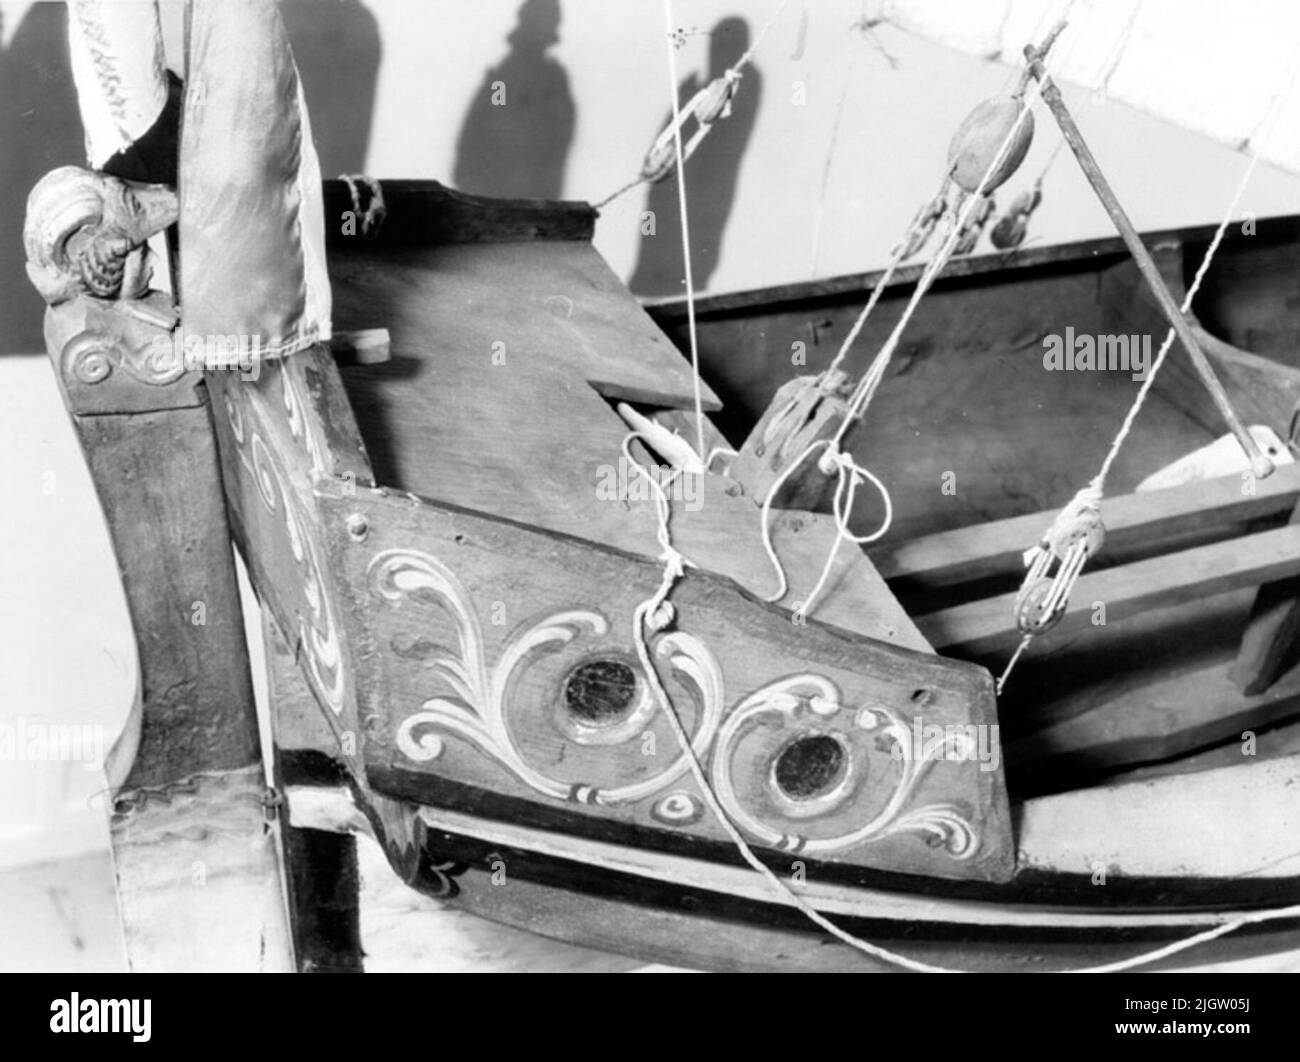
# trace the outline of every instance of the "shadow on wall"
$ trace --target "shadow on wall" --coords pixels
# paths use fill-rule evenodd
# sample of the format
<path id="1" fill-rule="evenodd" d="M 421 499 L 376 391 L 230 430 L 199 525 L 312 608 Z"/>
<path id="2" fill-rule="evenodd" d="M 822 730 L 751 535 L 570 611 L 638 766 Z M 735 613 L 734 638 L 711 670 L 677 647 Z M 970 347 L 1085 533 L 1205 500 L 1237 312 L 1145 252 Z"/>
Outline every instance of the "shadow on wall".
<path id="1" fill-rule="evenodd" d="M 63 4 L 36 3 L 23 16 L 8 47 L 0 56 L 0 186 L 8 200 L 0 215 L 0 354 L 43 352 L 43 302 L 26 277 L 22 238 L 27 193 L 47 171 L 66 164 L 85 164 L 85 147 L 68 57 L 66 9 Z"/>
<path id="2" fill-rule="evenodd" d="M 575 108 L 564 66 L 545 52 L 558 41 L 561 12 L 559 0 L 525 0 L 518 9 L 516 26 L 506 39 L 511 50 L 499 64 L 486 70 L 483 82 L 476 91 L 459 134 L 453 182 L 459 191 L 510 198 L 561 198 L 565 168 L 575 124 Z"/>
<path id="3" fill-rule="evenodd" d="M 342 174 L 364 172 L 367 161 L 382 46 L 376 16 L 359 0 L 280 0 L 280 9 L 300 74 L 323 178 L 330 179 Z"/>
<path id="4" fill-rule="evenodd" d="M 741 161 L 753 129 L 761 99 L 762 77 L 752 63 L 746 67 L 732 103 L 731 116 L 718 121 L 687 162 L 687 192 L 693 281 L 697 290 L 706 289 L 719 261 L 722 239 L 732 207 Z M 647 233 L 643 224 L 639 255 L 628 287 L 639 296 L 679 296 L 685 294 L 685 277 L 676 171 L 649 188 L 645 208 L 653 220 L 653 233 Z M 722 75 L 750 46 L 750 29 L 744 18 L 730 17 L 717 22 L 710 34 L 710 66 L 708 82 Z M 705 85 L 693 73 L 679 85 L 679 108 Z M 683 143 L 690 138 L 697 124 L 687 120 L 682 129 Z M 670 112 L 658 129 L 664 129 L 673 118 Z"/>

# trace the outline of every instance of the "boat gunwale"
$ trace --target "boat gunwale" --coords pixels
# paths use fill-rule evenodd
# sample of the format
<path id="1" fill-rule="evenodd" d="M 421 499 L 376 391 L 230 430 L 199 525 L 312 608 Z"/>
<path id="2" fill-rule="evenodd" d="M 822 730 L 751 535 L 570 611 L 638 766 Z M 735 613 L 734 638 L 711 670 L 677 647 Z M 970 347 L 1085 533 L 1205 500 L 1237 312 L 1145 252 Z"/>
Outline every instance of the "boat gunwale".
<path id="1" fill-rule="evenodd" d="M 1015 274 L 1055 268 L 1064 272 L 1099 269 L 1131 258 L 1120 236 L 1093 238 L 1005 252 L 979 254 L 951 259 L 934 283 L 936 289 L 960 286 L 997 274 L 998 281 L 1016 279 Z M 862 272 L 832 275 L 826 278 L 696 296 L 693 305 L 697 321 L 712 317 L 759 316 L 796 304 L 837 301 L 853 296 L 864 298 L 885 275 L 885 268 Z M 1252 246 L 1300 243 L 1300 214 L 1278 214 L 1255 220 L 1255 235 L 1230 232 L 1223 241 L 1227 249 L 1249 238 Z M 1140 232 L 1144 242 L 1154 249 L 1165 243 L 1190 247 L 1210 243 L 1218 226 L 1206 225 Z M 642 306 L 665 331 L 687 319 L 687 300 L 680 296 L 642 298 Z M 900 267 L 886 286 L 886 299 L 897 289 L 915 284 L 928 264 L 924 260 Z"/>

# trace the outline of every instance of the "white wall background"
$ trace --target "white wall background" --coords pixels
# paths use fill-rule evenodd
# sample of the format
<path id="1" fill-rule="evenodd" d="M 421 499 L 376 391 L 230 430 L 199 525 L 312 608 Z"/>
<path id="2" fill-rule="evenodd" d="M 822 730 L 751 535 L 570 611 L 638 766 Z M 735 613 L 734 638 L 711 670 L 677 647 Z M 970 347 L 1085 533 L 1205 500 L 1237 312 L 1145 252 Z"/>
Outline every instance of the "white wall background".
<path id="1" fill-rule="evenodd" d="M 851 28 L 862 12 L 860 0 L 793 0 L 760 47 L 753 64 L 763 74 L 763 102 L 742 169 L 713 290 L 731 290 L 862 270 L 881 265 L 920 203 L 936 190 L 952 132 L 973 104 L 1008 87 L 1009 68 L 946 50 L 885 26 L 872 39 Z M 456 134 L 486 67 L 502 58 L 519 3 L 514 0 L 370 0 L 384 43 L 367 171 L 377 175 L 446 178 L 453 169 Z M 559 44 L 551 52 L 566 67 L 577 106 L 577 122 L 564 191 L 565 197 L 598 200 L 634 174 L 670 103 L 663 6 L 660 0 L 564 0 Z M 1066 92 L 1086 135 L 1140 230 L 1218 221 L 1247 162 L 1244 156 L 1087 92 Z M 1044 181 L 1045 201 L 1034 221 L 1030 237 L 1048 243 L 1113 234 L 1110 224 L 1068 153 L 1058 158 Z M 644 194 L 638 189 L 612 204 L 598 225 L 598 245 L 617 271 L 627 276 L 635 259 Z M 676 23 L 706 30 L 724 16 L 742 14 L 756 34 L 780 0 L 674 0 Z M 1300 212 L 1300 179 L 1263 166 L 1257 172 L 1242 207 L 1261 215 Z M 1057 140 L 1054 125 L 1043 120 L 1030 157 L 1001 197 L 1006 201 L 1038 175 Z M 707 37 L 692 35 L 678 55 L 679 76 L 707 67 Z M 836 111 L 845 92 L 842 121 L 832 147 Z M 796 82 L 804 85 L 806 103 L 795 105 Z M 830 166 L 825 195 L 820 192 L 829 155 Z M 1254 0 L 1236 4 L 1246 18 Z M 1086 37 L 1086 21 L 1074 29 Z M 1057 46 L 1069 52 L 1069 36 Z"/>

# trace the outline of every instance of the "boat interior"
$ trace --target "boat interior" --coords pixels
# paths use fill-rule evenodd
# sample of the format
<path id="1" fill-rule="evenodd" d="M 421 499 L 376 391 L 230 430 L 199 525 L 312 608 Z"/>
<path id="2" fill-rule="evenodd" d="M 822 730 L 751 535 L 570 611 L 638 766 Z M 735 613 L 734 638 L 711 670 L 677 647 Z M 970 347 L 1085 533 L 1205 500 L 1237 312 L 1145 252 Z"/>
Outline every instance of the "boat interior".
<path id="1" fill-rule="evenodd" d="M 1134 494 L 1140 480 L 1222 434 L 1212 412 L 1171 366 L 1116 466 L 1106 512 L 1110 540 L 1059 629 L 1035 644 L 997 704 L 1009 801 L 1013 877 L 984 898 L 1081 907 L 1097 867 L 1111 867 L 1138 887 L 1116 891 L 1136 905 L 1154 880 L 1194 906 L 1212 882 L 1246 878 L 1237 898 L 1259 904 L 1297 871 L 1283 840 L 1296 811 L 1273 761 L 1299 752 L 1296 660 L 1271 661 L 1262 692 L 1244 693 L 1232 672 L 1261 587 L 1300 575 L 1300 554 L 1287 523 L 1300 493 L 1300 474 L 1282 458 L 1274 475 L 1244 489 L 1240 474 Z M 439 218 L 437 232 L 396 224 L 402 243 L 333 240 L 330 263 L 339 329 L 388 328 L 392 354 L 378 364 L 339 363 L 340 395 L 315 399 L 331 421 L 315 424 L 340 466 L 364 448 L 375 484 L 431 506 L 652 558 L 659 552 L 648 505 L 602 503 L 595 488 L 628 430 L 615 408 L 625 402 L 685 434 L 692 398 L 680 302 L 639 307 L 588 243 L 594 216 L 586 205 L 484 202 L 427 183 L 389 182 L 389 210 Z M 999 670 L 1018 640 L 1011 607 L 1025 549 L 1096 467 L 1136 385 L 1128 372 L 1046 372 L 1042 338 L 1055 330 L 1148 335 L 1157 348 L 1165 331 L 1117 240 L 958 261 L 932 292 L 873 414 L 851 437 L 853 453 L 889 485 L 896 509 L 893 532 L 868 552 L 881 583 L 846 558 L 826 608 L 886 642 Z M 874 276 L 700 300 L 697 319 L 712 438 L 740 445 L 791 370 L 791 345 L 806 343 L 808 372 L 830 352 Z M 1269 424 L 1284 439 L 1300 384 L 1295 343 L 1300 317 L 1274 278 L 1300 255 L 1294 218 L 1270 226 L 1271 242 L 1230 238 L 1195 310 L 1248 422 Z M 725 844 L 680 846 L 667 830 L 615 829 L 606 821 L 502 795 L 497 775 L 467 773 L 468 787 L 367 764 L 377 790 L 424 805 L 431 822 L 468 816 L 541 828 L 576 860 L 593 838 L 725 861 Z M 747 587 L 746 608 L 765 582 L 757 500 L 715 475 L 719 492 L 676 524 L 685 552 L 715 550 L 701 563 Z M 859 860 L 818 865 L 832 883 L 910 890 L 934 865 L 893 871 Z M 1178 284 L 1194 269 L 1209 232 L 1193 230 L 1151 237 L 1167 275 Z M 903 273 L 859 346 L 862 359 L 881 339 L 910 281 Z M 252 562 L 274 612 L 275 574 Z M 930 885 L 970 897 L 969 881 Z M 341 566 L 330 570 L 339 583 L 364 581 Z M 1106 601 L 1106 622 L 1092 623 L 1094 599 Z M 868 497 L 854 520 L 878 520 Z M 387 696 L 404 680 L 389 676 L 378 682 Z M 1243 731 L 1258 737 L 1243 756 Z"/>
<path id="2" fill-rule="evenodd" d="M 1261 581 L 1279 560 L 1288 579 L 1297 544 L 1287 529 L 1300 481 L 1289 464 L 1244 491 L 1241 475 L 1135 493 L 1143 479 L 1221 436 L 1224 428 L 1174 349 L 1113 468 L 1104 505 L 1108 540 L 1074 594 L 1075 610 L 1026 654 L 998 701 L 1009 787 L 1013 799 L 1225 765 L 1243 766 L 1297 751 L 1298 648 L 1292 643 L 1265 678 L 1234 680 L 1233 673 Z M 850 435 L 853 453 L 890 487 L 895 517 L 888 538 L 867 548 L 873 562 L 936 651 L 1001 671 L 1020 636 L 1008 619 L 1023 570 L 1021 551 L 1099 467 L 1136 387 L 1130 372 L 1044 369 L 1044 338 L 1072 327 L 1075 334 L 1148 336 L 1154 353 L 1168 331 L 1118 239 L 1007 255 L 956 261 L 917 314 L 872 415 Z M 1249 234 L 1226 240 L 1192 307 L 1213 358 L 1248 423 L 1267 425 L 1288 441 L 1300 377 L 1300 311 L 1287 280 L 1300 259 L 1296 219 L 1273 219 L 1267 240 Z M 812 370 L 834 349 L 875 277 L 861 276 L 787 288 L 702 299 L 695 309 L 705 377 L 725 403 L 716 420 L 732 441 L 743 441 L 789 372 L 791 340 L 804 340 Z M 1211 230 L 1150 234 L 1147 238 L 1171 287 L 1180 297 L 1202 259 Z M 848 372 L 859 374 L 892 327 L 909 290 L 905 275 L 868 324 Z M 684 347 L 685 306 L 665 300 L 649 312 Z M 879 524 L 881 500 L 865 491 L 855 510 L 855 527 Z M 1268 730 L 1252 757 L 1242 755 L 1243 733 Z M 1102 624 L 1094 620 L 1098 600 L 1106 603 Z"/>

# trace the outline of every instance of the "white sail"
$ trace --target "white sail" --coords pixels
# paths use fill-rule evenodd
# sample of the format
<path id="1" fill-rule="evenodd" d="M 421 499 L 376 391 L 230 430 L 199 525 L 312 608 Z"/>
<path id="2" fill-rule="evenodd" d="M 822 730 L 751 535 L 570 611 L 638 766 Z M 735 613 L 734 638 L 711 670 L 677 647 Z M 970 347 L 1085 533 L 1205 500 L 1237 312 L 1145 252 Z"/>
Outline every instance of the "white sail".
<path id="1" fill-rule="evenodd" d="M 1292 0 L 1238 0 L 1232 4 L 1206 0 L 1049 0 L 870 0 L 865 14 L 870 23 L 882 22 L 963 52 L 1020 66 L 1025 43 L 1039 40 L 1068 9 L 1069 26 L 1055 46 L 1050 65 L 1057 80 L 1087 88 L 1243 151 L 1260 151 L 1263 160 L 1300 174 L 1300 23 L 1300 6 Z"/>

